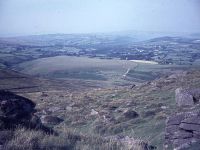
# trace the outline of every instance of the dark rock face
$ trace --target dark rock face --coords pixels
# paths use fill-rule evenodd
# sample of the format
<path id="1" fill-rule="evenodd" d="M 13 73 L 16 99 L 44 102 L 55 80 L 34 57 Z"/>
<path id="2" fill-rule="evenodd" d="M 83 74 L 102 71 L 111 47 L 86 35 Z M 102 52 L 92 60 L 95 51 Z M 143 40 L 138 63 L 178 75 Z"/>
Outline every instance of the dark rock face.
<path id="1" fill-rule="evenodd" d="M 34 111 L 35 104 L 31 101 L 30 100 L 20 96 L 14 94 L 10 92 L 4 91 L 0 91 L 0 123 L 1 125 L 0 129 L 3 125 L 8 128 L 12 126 L 11 125 L 20 123 L 31 118 L 33 112 L 34 114 L 35 110 Z"/>
<path id="2" fill-rule="evenodd" d="M 27 117 L 27 114 L 30 114 L 34 112 L 34 110 L 35 104 L 31 101 L 30 100 L 20 96 L 14 94 L 10 92 L 0 91 L 0 116 L 4 117 L 4 116 L 11 119 L 15 118 L 16 119 Z"/>
<path id="3" fill-rule="evenodd" d="M 10 129 L 13 130 L 16 126 L 20 125 L 27 128 L 36 129 L 40 129 L 46 132 L 52 132 L 52 130 L 46 127 L 42 124 L 40 119 L 38 116 L 34 115 L 35 109 L 35 103 L 34 103 L 30 100 L 20 96 L 14 94 L 14 93 L 6 91 L 0 91 L 0 130 Z"/>

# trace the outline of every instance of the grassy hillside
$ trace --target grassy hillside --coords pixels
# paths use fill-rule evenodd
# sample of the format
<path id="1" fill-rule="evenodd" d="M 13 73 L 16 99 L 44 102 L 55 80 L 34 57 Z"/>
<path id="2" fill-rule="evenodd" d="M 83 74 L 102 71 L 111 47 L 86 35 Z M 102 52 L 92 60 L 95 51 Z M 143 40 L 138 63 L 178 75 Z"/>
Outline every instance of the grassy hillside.
<path id="1" fill-rule="evenodd" d="M 65 126 L 71 128 L 86 134 L 95 135 L 105 137 L 116 135 L 121 136 L 125 136 L 127 135 L 131 137 L 144 139 L 155 145 L 160 149 L 163 146 L 165 122 L 167 116 L 179 110 L 175 107 L 174 90 L 179 87 L 200 87 L 200 71 L 194 71 L 187 73 L 183 72 L 167 77 L 158 79 L 151 82 L 145 83 L 132 89 L 127 88 L 107 89 L 96 89 L 85 92 L 78 92 L 66 93 L 66 91 L 51 91 L 32 93 L 27 93 L 23 95 L 34 100 L 38 105 L 37 107 L 39 116 L 46 112 L 46 113 L 58 116 L 65 120 L 63 123 L 55 127 L 56 131 Z M 139 115 L 132 115 L 126 114 L 127 111 L 133 111 Z"/>

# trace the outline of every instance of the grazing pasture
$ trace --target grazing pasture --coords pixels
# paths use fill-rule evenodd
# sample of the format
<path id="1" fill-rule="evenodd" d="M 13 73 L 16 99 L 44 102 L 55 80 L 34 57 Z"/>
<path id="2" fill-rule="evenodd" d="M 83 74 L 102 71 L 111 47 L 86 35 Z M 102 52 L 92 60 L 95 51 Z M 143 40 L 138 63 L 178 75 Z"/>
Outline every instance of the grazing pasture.
<path id="1" fill-rule="evenodd" d="M 42 58 L 30 61 L 27 61 L 14 66 L 14 69 L 23 73 L 39 77 L 62 79 L 75 79 L 99 81 L 104 82 L 110 85 L 128 85 L 141 83 L 157 78 L 161 74 L 173 66 L 168 67 L 161 65 L 149 63 L 145 63 L 138 61 L 139 62 L 128 61 L 130 60 L 109 59 L 91 58 L 85 57 L 63 56 L 56 56 L 54 57 Z"/>

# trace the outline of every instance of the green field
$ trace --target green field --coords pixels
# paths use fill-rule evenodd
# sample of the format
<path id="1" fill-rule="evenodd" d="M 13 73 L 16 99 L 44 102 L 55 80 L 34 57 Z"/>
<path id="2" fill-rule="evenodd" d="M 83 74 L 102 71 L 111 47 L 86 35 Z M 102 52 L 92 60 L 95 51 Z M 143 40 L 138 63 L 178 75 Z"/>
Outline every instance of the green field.
<path id="1" fill-rule="evenodd" d="M 42 77 L 62 79 L 76 79 L 91 80 L 100 81 L 108 83 L 112 85 L 130 85 L 133 83 L 140 83 L 151 80 L 156 78 L 165 70 L 170 70 L 163 67 L 165 66 L 154 64 L 138 63 L 126 60 L 112 59 L 106 59 L 92 58 L 84 57 L 62 56 L 57 56 L 55 57 L 50 57 L 38 59 L 21 63 L 13 67 L 16 70 L 26 74 L 33 75 L 38 77 Z"/>

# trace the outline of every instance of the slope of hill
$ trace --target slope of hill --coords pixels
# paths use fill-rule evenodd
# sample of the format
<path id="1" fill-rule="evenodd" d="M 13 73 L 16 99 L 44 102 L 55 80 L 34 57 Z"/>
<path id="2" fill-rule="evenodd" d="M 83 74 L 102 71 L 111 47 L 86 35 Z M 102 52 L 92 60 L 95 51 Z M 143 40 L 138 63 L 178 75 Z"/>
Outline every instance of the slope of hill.
<path id="1" fill-rule="evenodd" d="M 103 83 L 90 81 L 76 80 L 71 79 L 67 80 L 60 80 L 40 78 L 33 77 L 29 75 L 23 74 L 12 70 L 6 69 L 0 69 L 0 90 L 7 90 L 19 93 L 34 92 L 40 92 L 48 90 L 65 90 L 70 92 L 71 91 L 84 91 L 90 89 L 96 88 L 100 88 L 105 86 Z"/>
<path id="2" fill-rule="evenodd" d="M 52 81 L 50 86 L 46 86 L 44 90 L 31 90 L 29 89 L 25 92 L 20 92 L 21 95 L 31 99 L 36 103 L 37 115 L 42 117 L 46 114 L 56 116 L 63 119 L 64 122 L 54 127 L 55 131 L 65 127 L 70 128 L 83 133 L 95 136 L 101 135 L 102 137 L 119 136 L 123 137 L 126 136 L 145 139 L 160 149 L 163 145 L 164 139 L 165 118 L 173 113 L 179 111 L 175 105 L 174 92 L 177 87 L 191 87 L 195 88 L 200 86 L 200 72 L 195 70 L 187 72 L 180 72 L 170 76 L 161 78 L 150 82 L 145 83 L 139 86 L 133 87 L 133 89 L 128 88 L 92 89 L 85 91 L 75 90 L 69 92 L 66 88 L 66 86 L 63 82 L 59 87 L 56 82 Z M 48 83 L 47 81 L 41 83 L 41 78 L 40 81 L 40 85 Z M 17 75 L 12 72 L 11 74 L 15 76 Z M 23 83 L 22 80 L 17 82 Z"/>

